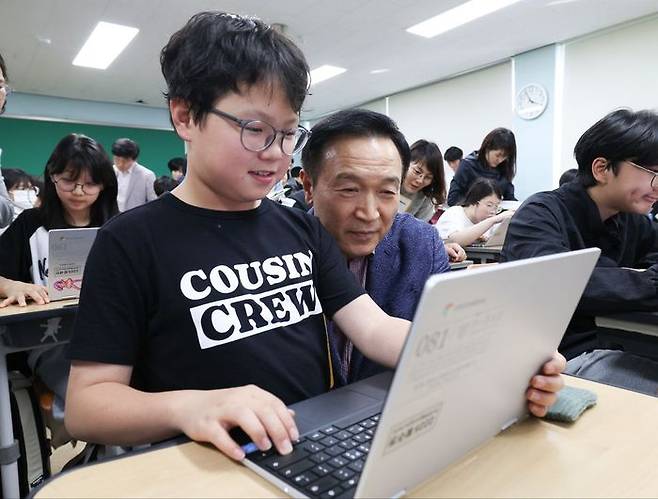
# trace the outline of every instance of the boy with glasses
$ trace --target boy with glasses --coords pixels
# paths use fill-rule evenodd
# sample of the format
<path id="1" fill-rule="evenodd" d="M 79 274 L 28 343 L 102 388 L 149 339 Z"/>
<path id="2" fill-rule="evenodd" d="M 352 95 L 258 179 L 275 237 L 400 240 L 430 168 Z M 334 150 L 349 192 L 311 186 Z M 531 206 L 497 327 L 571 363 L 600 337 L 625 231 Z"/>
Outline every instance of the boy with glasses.
<path id="1" fill-rule="evenodd" d="M 385 366 L 395 365 L 410 323 L 387 316 L 354 280 L 335 242 L 314 216 L 273 203 L 264 197 L 287 170 L 291 155 L 302 148 L 309 132 L 298 125 L 300 110 L 307 91 L 309 68 L 299 49 L 287 38 L 256 19 L 208 11 L 193 16 L 162 50 L 161 61 L 172 123 L 188 147 L 187 180 L 168 195 L 116 218 L 100 231 L 88 260 L 74 338 L 66 418 L 67 427 L 79 438 L 93 442 L 129 445 L 157 441 L 182 433 L 197 441 L 209 441 L 233 459 L 243 459 L 244 453 L 227 432 L 240 426 L 262 451 L 274 445 L 280 453 L 289 453 L 298 434 L 292 414 L 285 405 L 322 393 L 334 386 L 323 313 L 334 321 L 360 350 Z M 551 403 L 562 381 L 556 376 L 542 376 L 533 395 L 539 413 Z"/>
<path id="2" fill-rule="evenodd" d="M 514 260 L 598 246 L 602 253 L 560 346 L 560 351 L 570 360 L 566 372 L 652 394 L 658 395 L 658 362 L 623 352 L 599 349 L 594 321 L 595 316 L 634 310 L 656 310 L 658 306 L 658 231 L 646 215 L 658 198 L 658 181 L 654 180 L 658 173 L 658 114 L 652 111 L 618 110 L 607 115 L 585 132 L 576 145 L 574 151 L 578 166 L 578 178 L 552 191 L 535 194 L 526 200 L 511 221 L 502 254 L 503 260 Z"/>

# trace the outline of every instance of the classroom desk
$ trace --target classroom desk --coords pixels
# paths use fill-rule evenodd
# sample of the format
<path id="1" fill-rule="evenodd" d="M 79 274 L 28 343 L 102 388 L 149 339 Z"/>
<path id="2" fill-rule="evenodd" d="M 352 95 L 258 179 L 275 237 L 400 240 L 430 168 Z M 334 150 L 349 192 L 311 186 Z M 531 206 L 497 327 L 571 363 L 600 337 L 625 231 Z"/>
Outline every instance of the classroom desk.
<path id="1" fill-rule="evenodd" d="M 469 259 L 458 262 L 451 262 L 449 263 L 451 271 L 462 270 L 474 264 L 474 260 L 467 260 Z"/>
<path id="2" fill-rule="evenodd" d="M 497 262 L 500 260 L 500 255 L 503 247 L 501 246 L 480 247 L 476 246 L 465 246 L 464 249 L 467 255 L 467 258 L 472 260 L 479 261 L 478 263 Z"/>
<path id="3" fill-rule="evenodd" d="M 625 351 L 647 357 L 658 359 L 658 312 L 641 312 L 637 311 L 596 317 L 595 322 L 598 328 L 598 335 L 601 346 L 609 348 L 621 348 Z"/>
<path id="4" fill-rule="evenodd" d="M 658 419 L 658 401 L 653 397 L 568 376 L 567 385 L 587 388 L 596 392 L 599 398 L 598 404 L 589 410 L 573 425 L 530 418 L 508 429 L 412 492 L 411 497 L 632 497 L 658 496 L 658 434 L 655 430 L 655 423 Z M 41 499 L 64 497 L 280 497 L 283 493 L 249 470 L 230 460 L 210 446 L 189 442 L 132 455 L 77 469 L 53 478 L 37 491 L 34 497 Z"/>
<path id="5" fill-rule="evenodd" d="M 51 303 L 44 305 L 30 304 L 25 307 L 13 305 L 0 309 L 0 449 L 8 449 L 14 447 L 15 442 L 13 433 L 7 367 L 7 355 L 11 353 L 39 348 L 49 347 L 57 343 L 63 343 L 70 339 L 73 320 L 77 307 L 78 299 L 70 299 Z M 17 463 L 13 462 L 1 466 L 3 497 L 9 498 L 19 497 Z"/>

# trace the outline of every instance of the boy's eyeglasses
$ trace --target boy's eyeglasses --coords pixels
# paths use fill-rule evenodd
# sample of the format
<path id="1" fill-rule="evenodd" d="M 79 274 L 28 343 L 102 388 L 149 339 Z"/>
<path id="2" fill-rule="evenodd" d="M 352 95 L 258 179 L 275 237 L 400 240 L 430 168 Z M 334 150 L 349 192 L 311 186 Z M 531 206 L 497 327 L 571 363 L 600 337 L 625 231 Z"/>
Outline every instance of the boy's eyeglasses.
<path id="1" fill-rule="evenodd" d="M 6 96 L 10 95 L 13 91 L 13 88 L 8 85 L 4 83 L 0 84 L 0 90 L 3 90 Z"/>
<path id="2" fill-rule="evenodd" d="M 240 126 L 241 130 L 241 142 L 244 148 L 253 152 L 260 152 L 270 147 L 275 141 L 279 132 L 281 135 L 281 149 L 284 154 L 291 156 L 302 149 L 310 136 L 311 132 L 302 126 L 297 126 L 297 128 L 292 130 L 278 130 L 267 122 L 259 120 L 244 120 L 214 108 L 208 111 L 215 115 L 232 121 Z"/>
<path id="3" fill-rule="evenodd" d="M 626 161 L 626 162 L 639 169 L 651 174 L 652 176 L 650 186 L 653 188 L 658 188 L 658 183 L 656 183 L 656 177 L 658 177 L 658 172 L 649 169 L 639 165 L 631 161 L 627 160 Z"/>
<path id="4" fill-rule="evenodd" d="M 94 183 L 78 183 L 73 180 L 68 179 L 64 178 L 56 178 L 55 176 L 51 176 L 51 179 L 58 189 L 64 192 L 73 192 L 79 185 L 81 188 L 83 193 L 87 195 L 94 195 L 99 193 L 102 189 L 102 184 Z"/>

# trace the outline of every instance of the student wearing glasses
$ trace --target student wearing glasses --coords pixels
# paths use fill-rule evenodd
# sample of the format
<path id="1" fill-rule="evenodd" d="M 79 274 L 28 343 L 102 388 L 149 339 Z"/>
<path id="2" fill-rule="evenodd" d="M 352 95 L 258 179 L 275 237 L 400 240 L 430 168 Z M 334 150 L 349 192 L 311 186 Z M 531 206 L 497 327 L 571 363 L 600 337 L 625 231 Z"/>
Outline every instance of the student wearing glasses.
<path id="1" fill-rule="evenodd" d="M 658 198 L 658 114 L 653 111 L 618 110 L 610 113 L 586 131 L 577 142 L 574 152 L 578 167 L 578 177 L 553 191 L 537 193 L 526 200 L 511 221 L 502 253 L 502 260 L 515 260 L 593 247 L 601 248 L 602 253 L 560 346 L 560 351 L 570 360 L 567 372 L 587 378 L 622 386 L 654 395 L 658 394 L 658 362 L 620 351 L 600 349 L 594 319 L 598 315 L 637 310 L 658 310 L 658 231 L 646 215 Z"/>
<path id="2" fill-rule="evenodd" d="M 44 176 L 43 202 L 38 208 L 26 209 L 21 213 L 0 238 L 0 284 L 1 308 L 15 302 L 24 307 L 28 299 L 40 304 L 49 302 L 47 291 L 48 261 L 48 230 L 77 227 L 99 227 L 117 212 L 116 200 L 117 184 L 111 162 L 100 144 L 88 137 L 70 133 L 57 144 L 45 167 Z M 29 353 L 28 364 L 50 390 L 54 391 L 58 405 L 62 407 L 65 395 L 69 365 L 65 346 L 57 346 L 47 350 L 34 350 Z"/>
<path id="3" fill-rule="evenodd" d="M 187 142 L 188 168 L 185 181 L 170 193 L 113 219 L 99 231 L 85 268 L 85 278 L 71 346 L 72 365 L 67 396 L 66 426 L 76 438 L 99 443 L 130 445 L 159 441 L 184 433 L 194 440 L 210 442 L 233 459 L 242 459 L 245 453 L 229 435 L 230 428 L 241 427 L 262 451 L 274 447 L 286 455 L 299 435 L 294 418 L 285 405 L 325 392 L 334 386 L 325 318 L 332 320 L 366 356 L 387 367 L 395 366 L 410 323 L 385 314 L 357 283 L 336 243 L 316 217 L 265 198 L 288 169 L 291 156 L 302 149 L 310 133 L 299 125 L 299 114 L 308 89 L 309 66 L 300 50 L 286 37 L 257 19 L 219 12 L 204 12 L 194 15 L 183 28 L 173 35 L 160 54 L 171 119 L 178 135 Z M 555 371 L 528 392 L 530 409 L 542 416 L 562 383 Z M 558 358 L 552 368 L 561 368 Z"/>
<path id="4" fill-rule="evenodd" d="M 422 139 L 411 144 L 411 162 L 403 181 L 400 192 L 399 212 L 409 214 L 424 221 L 429 221 L 437 208 L 445 202 L 446 188 L 442 154 L 439 148 L 435 143 Z"/>
<path id="5" fill-rule="evenodd" d="M 516 173 L 516 143 L 514 134 L 511 130 L 504 128 L 496 128 L 486 135 L 479 149 L 466 157 L 461 161 L 450 185 L 447 202 L 450 207 L 460 203 L 475 180 L 481 177 L 491 179 L 497 183 L 502 193 L 502 200 L 515 200 L 513 180 Z"/>
<path id="6" fill-rule="evenodd" d="M 478 241 L 486 241 L 491 235 L 496 225 L 514 214 L 509 210 L 500 212 L 500 205 L 502 198 L 502 193 L 498 184 L 491 179 L 479 178 L 472 185 L 468 191 L 464 200 L 460 205 L 450 207 L 439 219 L 436 226 L 441 238 L 445 241 L 456 243 L 462 246 L 468 246 Z"/>
<path id="7" fill-rule="evenodd" d="M 0 172 L 0 228 L 6 227 L 11 223 L 14 217 L 14 211 L 1 171 Z M 0 116 L 4 113 L 7 101 L 7 97 L 11 93 L 11 89 L 7 83 L 7 70 L 5 62 L 1 54 L 0 55 Z M 2 149 L 2 145 L 0 142 L 0 159 L 1 161 Z"/>

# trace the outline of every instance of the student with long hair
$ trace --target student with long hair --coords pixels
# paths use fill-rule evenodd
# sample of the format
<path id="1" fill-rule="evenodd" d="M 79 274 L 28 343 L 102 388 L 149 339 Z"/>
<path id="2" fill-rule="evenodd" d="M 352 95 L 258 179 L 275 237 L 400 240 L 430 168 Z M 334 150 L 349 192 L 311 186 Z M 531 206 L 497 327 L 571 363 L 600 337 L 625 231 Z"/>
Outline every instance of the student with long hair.
<path id="1" fill-rule="evenodd" d="M 40 305 L 49 301 L 46 287 L 48 272 L 48 230 L 77 227 L 99 227 L 117 212 L 117 181 L 109 158 L 99 143 L 89 137 L 70 133 L 57 144 L 45 167 L 44 176 L 43 202 L 40 207 L 24 210 L 0 238 L 0 296 L 5 298 L 0 304 L 1 308 L 15 302 L 23 307 L 30 298 Z M 62 345 L 51 349 L 31 352 L 27 360 L 31 368 L 58 397 L 64 398 L 67 379 L 68 363 Z"/>
<path id="2" fill-rule="evenodd" d="M 516 173 L 516 157 L 517 153 L 515 137 L 511 130 L 504 128 L 496 128 L 487 134 L 482 143 L 479 150 L 472 153 L 461 161 L 449 188 L 448 205 L 453 206 L 460 203 L 471 186 L 476 179 L 482 177 L 490 179 L 497 183 L 502 193 L 502 200 L 515 200 L 513 180 Z"/>
<path id="3" fill-rule="evenodd" d="M 468 191 L 464 200 L 460 205 L 452 206 L 438 220 L 436 227 L 442 239 L 464 246 L 468 246 L 479 240 L 486 241 L 490 236 L 495 225 L 512 216 L 512 211 L 499 212 L 500 203 L 502 198 L 502 193 L 498 185 L 492 179 L 478 178 Z"/>
<path id="4" fill-rule="evenodd" d="M 445 202 L 446 192 L 445 175 L 442 154 L 437 144 L 421 139 L 411 144 L 411 163 L 405 174 L 401 188 L 400 203 L 399 211 L 410 214 L 424 221 L 429 221 L 436 209 Z"/>

